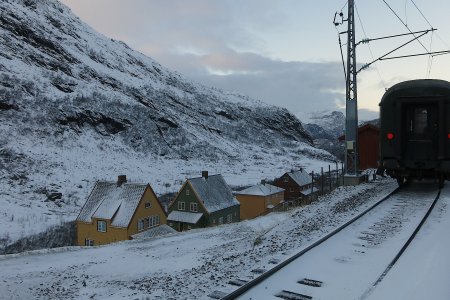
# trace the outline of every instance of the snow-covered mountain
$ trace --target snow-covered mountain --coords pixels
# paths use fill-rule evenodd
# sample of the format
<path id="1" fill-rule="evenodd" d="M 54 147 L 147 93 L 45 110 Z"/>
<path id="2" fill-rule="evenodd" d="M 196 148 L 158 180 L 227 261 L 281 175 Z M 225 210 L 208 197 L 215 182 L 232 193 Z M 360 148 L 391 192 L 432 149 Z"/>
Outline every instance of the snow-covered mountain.
<path id="1" fill-rule="evenodd" d="M 342 144 L 338 142 L 338 137 L 344 134 L 345 126 L 345 116 L 342 112 L 334 111 L 322 111 L 307 115 L 302 118 L 306 124 L 304 124 L 305 129 L 308 131 L 313 138 L 315 146 L 321 149 L 323 149 L 331 153 L 343 161 L 344 157 L 344 149 Z"/>
<path id="2" fill-rule="evenodd" d="M 0 239 L 24 236 L 40 231 L 42 227 L 68 219 L 74 219 L 96 180 L 114 180 L 118 174 L 127 174 L 129 181 L 151 183 L 157 193 L 176 191 L 186 177 L 197 176 L 202 169 L 222 174 L 231 185 L 254 183 L 265 177 L 272 178 L 297 165 L 314 167 L 334 157 L 312 147 L 312 140 L 298 119 L 285 109 L 271 106 L 244 96 L 226 92 L 189 81 L 122 43 L 103 36 L 85 24 L 65 6 L 56 0 L 3 0 L 0 5 L 0 181 L 0 193 Z"/>
<path id="3" fill-rule="evenodd" d="M 343 112 L 335 111 L 323 111 L 310 114 L 303 119 L 302 119 L 305 124 L 305 127 L 314 139 L 323 138 L 329 139 L 338 137 L 344 134 L 345 126 L 345 116 Z"/>

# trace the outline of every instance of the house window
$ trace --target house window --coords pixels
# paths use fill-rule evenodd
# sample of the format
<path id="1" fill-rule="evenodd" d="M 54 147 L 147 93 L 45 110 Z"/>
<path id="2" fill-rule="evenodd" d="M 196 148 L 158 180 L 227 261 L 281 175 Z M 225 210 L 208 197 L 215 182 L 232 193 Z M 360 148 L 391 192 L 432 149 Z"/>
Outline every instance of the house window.
<path id="1" fill-rule="evenodd" d="M 173 227 L 173 223 L 171 221 L 169 224 L 170 227 Z"/>
<path id="2" fill-rule="evenodd" d="M 193 228 L 191 227 L 193 226 L 189 225 L 187 226 L 188 230 L 191 230 Z"/>
<path id="3" fill-rule="evenodd" d="M 232 214 L 228 214 L 227 217 L 227 222 L 230 223 L 232 222 Z"/>
<path id="4" fill-rule="evenodd" d="M 148 218 L 144 218 L 144 228 L 149 228 L 150 226 L 150 219 Z"/>
<path id="5" fill-rule="evenodd" d="M 155 215 L 157 216 L 152 216 L 148 218 L 149 222 L 149 227 L 154 227 L 160 224 L 160 220 L 159 215 Z"/>
<path id="6" fill-rule="evenodd" d="M 178 202 L 178 210 L 180 210 L 184 211 L 185 209 L 185 202 L 180 202 L 182 201 Z"/>
<path id="7" fill-rule="evenodd" d="M 287 177 L 286 178 L 285 176 L 284 181 L 286 184 L 289 180 L 289 178 Z"/>
<path id="8" fill-rule="evenodd" d="M 145 224 L 144 219 L 139 219 L 137 223 L 138 229 L 138 231 L 140 231 L 144 230 L 145 226 Z"/>
<path id="9" fill-rule="evenodd" d="M 196 203 L 190 203 L 190 211 L 193 212 L 198 212 L 198 204 Z"/>
<path id="10" fill-rule="evenodd" d="M 215 219 L 212 220 L 214 225 L 215 223 L 216 225 L 216 220 Z"/>
<path id="11" fill-rule="evenodd" d="M 186 189 L 186 195 L 190 196 L 188 195 L 190 195 L 190 190 L 188 189 Z"/>
<path id="12" fill-rule="evenodd" d="M 85 240 L 85 246 L 94 246 L 94 240 L 86 239 Z"/>
<path id="13" fill-rule="evenodd" d="M 219 225 L 223 224 L 223 217 L 219 217 L 218 222 Z"/>
<path id="14" fill-rule="evenodd" d="M 99 221 L 101 220 L 97 221 L 97 231 L 102 232 L 106 232 L 107 230 L 107 228 L 106 221 Z"/>
<path id="15" fill-rule="evenodd" d="M 290 188 L 290 192 L 294 192 L 294 188 Z"/>
<path id="16" fill-rule="evenodd" d="M 146 202 L 145 204 L 145 208 L 151 208 L 152 204 L 151 206 L 151 202 Z"/>

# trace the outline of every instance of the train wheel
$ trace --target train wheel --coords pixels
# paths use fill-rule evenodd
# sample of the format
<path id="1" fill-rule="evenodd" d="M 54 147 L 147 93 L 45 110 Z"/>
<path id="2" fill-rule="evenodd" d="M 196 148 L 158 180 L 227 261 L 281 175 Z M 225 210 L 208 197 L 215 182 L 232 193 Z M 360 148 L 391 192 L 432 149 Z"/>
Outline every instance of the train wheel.
<path id="1" fill-rule="evenodd" d="M 406 179 L 405 177 L 401 176 L 396 178 L 397 180 L 397 184 L 398 182 L 399 187 L 403 187 L 405 185 Z"/>

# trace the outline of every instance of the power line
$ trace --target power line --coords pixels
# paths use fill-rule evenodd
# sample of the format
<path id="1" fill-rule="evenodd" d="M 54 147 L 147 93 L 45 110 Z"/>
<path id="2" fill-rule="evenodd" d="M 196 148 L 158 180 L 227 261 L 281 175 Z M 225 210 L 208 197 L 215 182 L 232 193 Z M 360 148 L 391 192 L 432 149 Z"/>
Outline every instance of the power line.
<path id="1" fill-rule="evenodd" d="M 414 1 L 415 0 L 411 0 L 411 1 L 415 7 L 421 15 L 431 28 L 433 28 L 433 27 L 429 21 L 422 12 Z M 441 36 L 437 33 L 436 35 L 447 48 L 450 48 L 449 44 L 443 40 Z"/>
<path id="2" fill-rule="evenodd" d="M 407 29 L 411 34 L 412 32 L 408 26 L 398 15 L 392 8 L 385 0 L 382 0 L 388 7 L 391 11 L 398 19 Z M 425 51 L 429 52 L 429 51 L 418 38 L 417 40 L 420 44 L 425 50 Z"/>
<path id="3" fill-rule="evenodd" d="M 360 16 L 359 13 L 358 8 L 355 3 L 355 6 L 358 18 L 364 35 L 364 37 L 367 41 L 368 40 L 367 33 L 366 35 L 365 29 Z M 379 77 L 380 80 L 384 88 L 386 89 L 386 87 L 385 82 L 384 82 L 377 66 L 375 64 L 375 68 Z M 374 57 L 372 50 L 369 43 L 367 43 L 372 60 L 375 60 Z"/>

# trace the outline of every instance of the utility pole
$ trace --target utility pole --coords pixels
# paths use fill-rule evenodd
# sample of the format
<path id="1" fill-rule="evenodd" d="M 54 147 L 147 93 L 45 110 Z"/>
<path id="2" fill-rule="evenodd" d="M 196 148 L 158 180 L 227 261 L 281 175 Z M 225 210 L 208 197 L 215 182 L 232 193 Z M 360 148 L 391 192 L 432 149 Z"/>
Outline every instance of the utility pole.
<path id="1" fill-rule="evenodd" d="M 345 146 L 346 150 L 345 157 L 345 171 L 347 176 L 357 176 L 358 174 L 358 126 L 357 103 L 357 85 L 356 52 L 355 33 L 354 10 L 354 0 L 348 0 L 348 16 L 347 21 L 348 25 L 347 36 L 347 65 L 346 88 L 346 113 Z"/>

